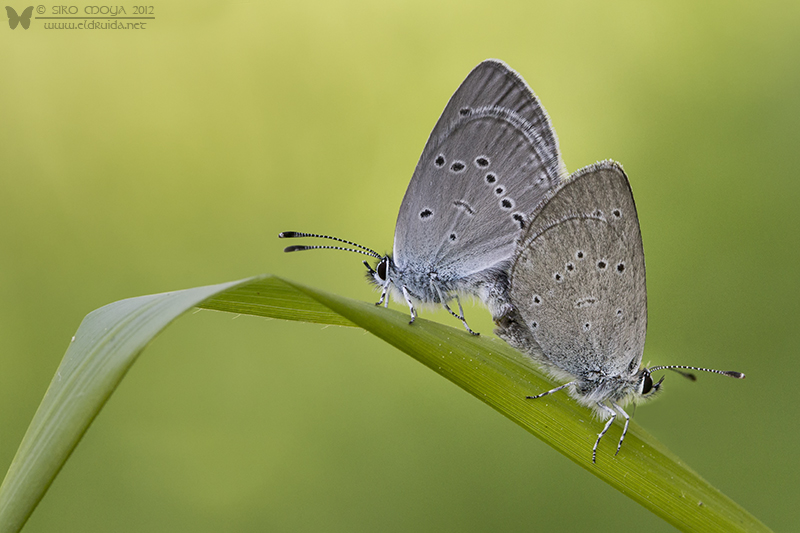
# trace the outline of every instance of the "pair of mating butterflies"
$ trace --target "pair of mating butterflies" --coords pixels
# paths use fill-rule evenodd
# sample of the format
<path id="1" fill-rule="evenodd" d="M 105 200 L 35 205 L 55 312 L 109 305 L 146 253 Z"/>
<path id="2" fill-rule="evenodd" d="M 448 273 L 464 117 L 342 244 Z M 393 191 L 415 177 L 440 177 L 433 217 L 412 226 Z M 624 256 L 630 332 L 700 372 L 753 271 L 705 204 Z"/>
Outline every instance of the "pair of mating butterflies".
<path id="1" fill-rule="evenodd" d="M 474 334 L 465 321 L 458 294 L 474 295 L 489 308 L 498 327 L 495 333 L 545 367 L 554 377 L 570 381 L 533 399 L 567 388 L 575 399 L 608 420 L 593 446 L 593 462 L 598 444 L 619 413 L 626 421 L 617 449 L 619 453 L 630 419 L 622 406 L 629 401 L 649 397 L 659 390 L 663 377 L 655 384 L 650 375 L 660 369 L 694 369 L 743 378 L 742 373 L 683 366 L 640 367 L 644 348 L 647 316 L 644 254 L 636 210 L 629 182 L 621 166 L 609 160 L 597 163 L 567 176 L 548 116 L 525 81 L 502 62 L 488 59 L 476 67 L 452 96 L 428 140 L 401 205 L 396 226 L 393 255 L 382 256 L 369 248 L 330 236 L 293 232 L 280 233 L 280 237 L 316 237 L 332 239 L 354 246 L 289 246 L 285 251 L 331 248 L 357 252 L 379 259 L 375 269 L 365 261 L 370 279 L 383 289 L 378 304 L 387 303 L 389 294 L 408 303 L 412 324 L 416 316 L 415 302 L 441 304 Z M 458 314 L 449 306 L 456 302 Z"/>

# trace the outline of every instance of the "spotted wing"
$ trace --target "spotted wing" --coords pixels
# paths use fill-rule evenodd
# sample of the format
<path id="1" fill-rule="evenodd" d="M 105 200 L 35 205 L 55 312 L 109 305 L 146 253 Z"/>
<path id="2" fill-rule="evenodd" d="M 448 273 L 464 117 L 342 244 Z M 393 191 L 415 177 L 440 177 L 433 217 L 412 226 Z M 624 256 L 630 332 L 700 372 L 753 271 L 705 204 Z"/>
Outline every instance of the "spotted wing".
<path id="1" fill-rule="evenodd" d="M 524 326 L 539 346 L 548 362 L 576 377 L 625 374 L 638 369 L 644 347 L 647 315 L 644 253 L 633 196 L 626 176 L 620 166 L 612 162 L 602 162 L 578 171 L 538 209 L 522 243 L 511 270 L 511 300 Z"/>
<path id="2" fill-rule="evenodd" d="M 457 283 L 467 276 L 509 264 L 515 250 L 515 242 L 521 235 L 528 221 L 527 216 L 552 188 L 556 186 L 564 172 L 554 131 L 544 110 L 524 80 L 502 62 L 489 60 L 477 66 L 453 95 L 428 140 L 405 195 L 398 216 L 394 243 L 395 261 L 401 270 L 409 267 L 437 272 L 441 279 Z"/>

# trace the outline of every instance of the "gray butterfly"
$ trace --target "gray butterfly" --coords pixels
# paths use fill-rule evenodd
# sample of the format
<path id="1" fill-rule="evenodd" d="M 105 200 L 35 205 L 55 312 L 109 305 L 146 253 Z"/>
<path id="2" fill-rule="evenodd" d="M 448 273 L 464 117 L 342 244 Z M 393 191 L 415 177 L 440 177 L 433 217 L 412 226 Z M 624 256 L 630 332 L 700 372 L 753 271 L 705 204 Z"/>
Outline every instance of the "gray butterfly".
<path id="1" fill-rule="evenodd" d="M 640 368 L 645 342 L 647 307 L 644 254 L 636 209 L 628 180 L 620 165 L 610 161 L 604 161 L 578 171 L 551 193 L 534 211 L 511 268 L 509 298 L 513 309 L 497 321 L 499 336 L 540 363 L 555 377 L 569 382 L 530 399 L 542 397 L 568 387 L 571 394 L 580 404 L 593 408 L 599 417 L 608 420 L 593 446 L 592 461 L 596 460 L 597 446 L 619 413 L 625 418 L 625 425 L 617 449 L 618 454 L 628 428 L 629 416 L 622 408 L 628 402 L 651 397 L 658 391 L 664 378 L 654 384 L 650 374 L 662 369 L 692 369 L 743 378 L 742 373 L 676 365 Z M 679 372 L 693 380 L 693 374 Z"/>
<path id="2" fill-rule="evenodd" d="M 529 222 L 528 215 L 550 190 L 559 183 L 564 172 L 555 135 L 546 113 L 525 81 L 501 61 L 487 60 L 478 65 L 468 76 L 452 97 L 434 128 L 420 158 L 400 208 L 396 226 L 393 255 L 382 255 L 364 246 L 330 236 L 295 232 L 282 232 L 279 237 L 316 237 L 336 240 L 357 247 L 353 249 L 334 246 L 290 246 L 286 252 L 322 248 L 342 249 L 375 257 L 379 261 L 374 269 L 365 261 L 369 279 L 383 289 L 377 305 L 388 304 L 388 294 L 408 304 L 412 324 L 416 316 L 415 304 L 441 304 L 472 333 L 464 318 L 458 294 L 473 295 L 485 303 L 496 318 L 511 310 L 507 300 L 508 272 L 517 242 Z M 447 304 L 453 300 L 458 304 L 458 314 Z"/>

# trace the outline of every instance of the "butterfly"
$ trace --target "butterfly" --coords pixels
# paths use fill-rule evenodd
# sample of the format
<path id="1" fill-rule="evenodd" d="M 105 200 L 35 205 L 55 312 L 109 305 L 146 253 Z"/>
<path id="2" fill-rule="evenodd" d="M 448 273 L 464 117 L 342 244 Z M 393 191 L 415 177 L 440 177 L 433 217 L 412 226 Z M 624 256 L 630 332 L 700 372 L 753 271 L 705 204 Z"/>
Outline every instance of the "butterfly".
<path id="1" fill-rule="evenodd" d="M 660 370 L 673 370 L 693 380 L 695 376 L 677 369 L 699 370 L 744 379 L 743 373 L 677 365 L 641 368 L 647 321 L 647 302 L 644 252 L 636 208 L 628 179 L 619 163 L 604 161 L 578 171 L 551 192 L 532 213 L 532 219 L 518 248 L 510 272 L 509 300 L 512 310 L 497 321 L 496 333 L 514 347 L 527 354 L 557 378 L 569 382 L 528 399 L 537 399 L 566 388 L 580 404 L 592 408 L 601 419 L 607 420 L 593 447 L 591 460 L 596 461 L 597 447 L 619 413 L 626 423 L 616 449 L 619 453 L 631 419 L 622 407 L 627 403 L 653 397 L 659 390 L 664 378 L 654 383 L 651 374 Z"/>
<path id="2" fill-rule="evenodd" d="M 16 28 L 18 24 L 21 24 L 23 28 L 27 30 L 30 26 L 30 23 L 33 10 L 33 6 L 29 6 L 23 11 L 21 15 L 17 15 L 16 11 L 11 6 L 6 6 L 7 15 L 9 19 L 9 25 L 12 30 Z"/>
<path id="3" fill-rule="evenodd" d="M 332 236 L 298 232 L 282 232 L 280 238 L 312 237 L 336 240 L 354 247 L 328 246 L 289 246 L 286 252 L 326 248 L 360 253 L 378 259 L 374 268 L 365 260 L 368 279 L 383 290 L 378 304 L 388 305 L 388 296 L 408 304 L 412 324 L 417 315 L 416 306 L 422 304 L 440 304 L 474 334 L 465 319 L 459 295 L 475 296 L 486 305 L 495 317 L 506 314 L 510 307 L 507 297 L 508 273 L 518 240 L 529 222 L 529 213 L 566 174 L 559 152 L 557 139 L 546 113 L 525 81 L 502 61 L 486 60 L 473 69 L 451 98 L 429 137 L 412 177 L 400 207 L 395 230 L 393 254 L 382 255 L 367 247 Z M 459 305 L 457 313 L 448 305 L 454 301 Z"/>

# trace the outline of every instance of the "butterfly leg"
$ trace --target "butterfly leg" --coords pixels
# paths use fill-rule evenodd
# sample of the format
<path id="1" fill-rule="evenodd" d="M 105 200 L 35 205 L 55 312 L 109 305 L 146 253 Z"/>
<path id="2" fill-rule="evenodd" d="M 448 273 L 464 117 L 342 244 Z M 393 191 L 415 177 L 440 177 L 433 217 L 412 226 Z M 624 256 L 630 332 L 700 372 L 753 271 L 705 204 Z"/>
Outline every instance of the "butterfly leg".
<path id="1" fill-rule="evenodd" d="M 406 286 L 402 286 L 402 292 L 404 297 L 409 307 L 411 318 L 408 324 L 413 324 L 415 320 L 416 316 L 416 312 L 412 302 L 410 294 Z"/>
<path id="2" fill-rule="evenodd" d="M 543 397 L 561 390 L 573 384 L 575 382 L 569 382 L 553 389 L 537 395 L 535 396 L 526 396 L 526 399 L 537 399 Z"/>
<path id="3" fill-rule="evenodd" d="M 462 322 L 465 327 L 472 335 L 479 336 L 479 333 L 471 330 L 465 320 L 462 306 L 459 298 L 456 294 L 455 298 L 459 308 L 459 316 L 456 318 L 460 318 Z M 448 310 L 453 314 L 449 307 Z"/>
<path id="4" fill-rule="evenodd" d="M 620 414 L 625 418 L 625 422 L 623 431 L 616 451 L 615 456 L 619 453 L 620 450 L 628 429 L 630 418 L 630 416 L 624 411 L 622 407 L 612 401 L 613 406 L 617 411 Z"/>
<path id="5" fill-rule="evenodd" d="M 379 300 L 379 301 L 374 305 L 379 306 L 383 303 L 386 308 L 388 308 L 388 296 L 387 298 L 388 285 L 384 286 Z"/>
<path id="6" fill-rule="evenodd" d="M 598 402 L 597 405 L 603 410 L 610 414 L 610 417 L 606 423 L 603 429 L 599 434 L 597 439 L 593 447 L 592 454 L 592 462 L 596 464 L 596 451 L 600 441 L 605 434 L 613 423 L 616 417 L 616 412 L 606 405 L 602 403 Z"/>
<path id="7" fill-rule="evenodd" d="M 458 296 L 456 294 L 455 298 L 458 304 L 459 310 L 459 314 L 457 314 L 447 305 L 446 300 L 438 286 L 431 280 L 431 284 L 436 291 L 443 306 L 451 315 L 460 320 L 469 333 L 473 335 L 478 336 L 479 334 L 471 329 L 468 325 L 464 317 L 463 309 Z"/>

